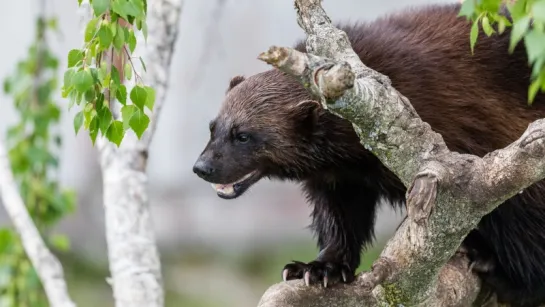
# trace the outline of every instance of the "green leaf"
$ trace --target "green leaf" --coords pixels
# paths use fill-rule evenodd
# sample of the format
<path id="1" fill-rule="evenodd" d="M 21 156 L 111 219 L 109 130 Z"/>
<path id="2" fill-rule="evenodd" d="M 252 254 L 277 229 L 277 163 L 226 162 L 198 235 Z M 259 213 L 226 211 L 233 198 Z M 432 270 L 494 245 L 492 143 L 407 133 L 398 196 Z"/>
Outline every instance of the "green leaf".
<path id="1" fill-rule="evenodd" d="M 98 70 L 98 77 L 101 82 L 104 82 L 107 74 L 108 74 L 108 66 L 106 62 L 105 61 L 100 64 L 100 68 Z"/>
<path id="2" fill-rule="evenodd" d="M 111 23 L 110 24 L 110 30 L 111 30 L 114 37 L 115 37 L 115 36 L 117 33 L 117 28 L 119 24 L 117 22 L 113 22 Z"/>
<path id="3" fill-rule="evenodd" d="M 135 85 L 131 91 L 130 94 L 130 98 L 132 102 L 142 110 L 143 110 L 147 97 L 147 92 L 143 87 L 139 85 Z"/>
<path id="4" fill-rule="evenodd" d="M 130 62 L 126 62 L 124 66 L 124 73 L 127 80 L 131 80 L 132 76 L 132 67 Z"/>
<path id="5" fill-rule="evenodd" d="M 542 67 L 545 68 L 544 66 L 545 64 L 545 57 L 540 57 L 534 62 L 532 70 L 532 76 L 535 77 L 539 76 L 542 71 Z M 545 69 L 543 71 L 545 74 Z"/>
<path id="6" fill-rule="evenodd" d="M 68 68 L 75 66 L 78 62 L 82 61 L 83 59 L 84 53 L 77 49 L 73 49 L 69 51 L 68 56 Z"/>
<path id="7" fill-rule="evenodd" d="M 91 67 L 90 70 L 91 74 L 93 78 L 94 83 L 100 83 L 99 74 L 98 76 L 98 71 L 95 67 Z"/>
<path id="8" fill-rule="evenodd" d="M 480 7 L 482 10 L 487 12 L 494 13 L 498 12 L 498 11 L 500 7 L 500 2 L 502 1 L 494 0 L 479 0 Z"/>
<path id="9" fill-rule="evenodd" d="M 128 16 L 140 17 L 142 15 L 143 11 L 140 9 L 132 2 L 125 0 L 117 0 L 112 3 L 112 10 L 123 18 L 123 19 L 128 20 Z"/>
<path id="10" fill-rule="evenodd" d="M 47 21 L 48 27 L 52 29 L 53 30 L 57 30 L 58 28 L 58 18 L 54 17 L 51 18 Z"/>
<path id="11" fill-rule="evenodd" d="M 89 89 L 93 84 L 93 79 L 89 70 L 85 69 L 83 69 L 75 74 L 73 78 L 73 83 L 75 87 L 79 92 L 83 93 Z"/>
<path id="12" fill-rule="evenodd" d="M 55 234 L 51 236 L 50 239 L 51 244 L 59 250 L 62 251 L 68 251 L 70 246 L 69 240 L 67 236 L 59 234 Z M 93 0 L 95 1 L 97 0 Z"/>
<path id="13" fill-rule="evenodd" d="M 89 134 L 92 141 L 93 146 L 94 145 L 97 137 L 98 135 L 99 129 L 98 124 L 97 117 L 93 117 L 89 125 Z"/>
<path id="14" fill-rule="evenodd" d="M 486 15 L 485 17 L 482 18 L 482 22 L 483 30 L 487 36 L 491 36 L 495 31 L 494 30 L 491 26 L 489 19 Z"/>
<path id="15" fill-rule="evenodd" d="M 85 101 L 90 102 L 94 101 L 96 97 L 96 92 L 93 87 L 90 87 L 85 93 L 84 95 Z"/>
<path id="16" fill-rule="evenodd" d="M 147 41 L 148 33 L 148 29 L 147 24 L 145 20 L 143 20 L 142 23 L 142 31 L 145 41 L 146 43 Z"/>
<path id="17" fill-rule="evenodd" d="M 92 48 L 86 52 L 86 56 L 84 57 L 85 63 L 86 66 L 90 66 L 92 63 L 93 57 L 94 59 L 93 50 L 96 48 Z M 95 40 L 93 41 L 97 44 L 93 44 L 96 45 L 98 44 L 98 40 Z"/>
<path id="18" fill-rule="evenodd" d="M 63 81 L 64 79 L 64 87 L 67 88 L 67 89 L 73 85 L 73 81 L 75 74 L 75 70 L 73 69 L 69 69 L 65 71 Z"/>
<path id="19" fill-rule="evenodd" d="M 124 84 L 121 84 L 116 92 L 116 98 L 121 104 L 126 105 L 127 92 L 126 87 Z"/>
<path id="20" fill-rule="evenodd" d="M 536 2 L 535 2 L 532 7 L 533 19 L 534 17 L 535 21 L 541 22 L 545 22 L 545 0 L 540 0 Z"/>
<path id="21" fill-rule="evenodd" d="M 527 16 L 526 7 L 527 9 L 527 0 L 519 0 L 517 1 L 512 1 L 515 3 L 508 3 L 507 6 L 510 14 L 515 21 L 520 19 L 523 17 Z"/>
<path id="22" fill-rule="evenodd" d="M 468 18 L 471 18 L 475 12 L 475 4 L 474 0 L 465 0 L 467 1 L 463 1 L 461 8 L 458 15 L 459 17 L 463 17 L 464 16 Z"/>
<path id="23" fill-rule="evenodd" d="M 99 30 L 98 32 L 99 42 L 102 49 L 106 49 L 109 48 L 112 42 L 113 38 L 113 36 L 109 26 L 108 26 L 104 24 L 102 25 L 101 25 Z"/>
<path id="24" fill-rule="evenodd" d="M 530 63 L 533 63 L 539 57 L 545 56 L 545 33 L 539 31 L 535 29 L 533 29 L 525 36 L 524 41 Z"/>
<path id="25" fill-rule="evenodd" d="M 117 31 L 116 35 L 114 39 L 114 46 L 117 50 L 121 50 L 123 46 L 125 43 L 125 37 L 124 32 L 122 28 L 118 23 L 117 26 Z"/>
<path id="26" fill-rule="evenodd" d="M 474 52 L 474 48 L 478 38 L 479 28 L 479 21 L 478 19 L 474 21 L 472 27 L 471 26 L 470 39 L 470 44 L 472 55 Z"/>
<path id="27" fill-rule="evenodd" d="M 93 5 L 93 9 L 95 13 L 96 16 L 98 16 L 106 12 L 109 8 L 110 0 L 93 0 L 92 5 Z"/>
<path id="28" fill-rule="evenodd" d="M 127 42 L 129 46 L 131 53 L 133 53 L 136 47 L 137 41 L 133 30 L 131 28 L 129 31 L 129 35 L 127 39 Z"/>
<path id="29" fill-rule="evenodd" d="M 528 103 L 531 104 L 535 98 L 539 90 L 541 84 L 539 79 L 537 79 L 532 82 L 528 90 Z"/>
<path id="30" fill-rule="evenodd" d="M 138 109 L 136 106 L 132 105 L 126 105 L 121 108 L 121 110 L 122 118 L 125 130 L 128 129 L 130 121 L 130 120 L 135 112 L 139 110 Z"/>
<path id="31" fill-rule="evenodd" d="M 152 111 L 154 106 L 155 100 L 155 91 L 152 87 L 148 86 L 145 86 L 145 89 L 147 93 L 146 101 L 145 105 Z"/>
<path id="32" fill-rule="evenodd" d="M 111 69 L 111 79 L 117 87 L 118 86 L 122 83 L 120 81 L 120 77 L 119 72 L 115 66 L 112 66 Z"/>
<path id="33" fill-rule="evenodd" d="M 3 85 L 3 89 L 4 93 L 9 94 L 11 91 L 11 83 L 10 78 L 6 78 L 4 81 Z"/>
<path id="34" fill-rule="evenodd" d="M 102 107 L 99 111 L 98 109 L 97 115 L 99 122 L 99 128 L 103 135 L 104 134 L 105 134 L 109 127 L 113 119 L 113 117 L 109 108 L 107 107 Z"/>
<path id="35" fill-rule="evenodd" d="M 122 140 L 125 132 L 123 126 L 123 122 L 117 120 L 112 122 L 106 133 L 106 136 L 108 139 L 119 147 Z"/>
<path id="36" fill-rule="evenodd" d="M 99 110 L 104 107 L 107 107 L 104 105 L 104 101 L 105 97 L 103 93 L 99 92 L 97 96 L 97 98 L 95 102 L 95 109 Z"/>
<path id="37" fill-rule="evenodd" d="M 9 247 L 13 244 L 15 240 L 14 239 L 13 232 L 6 228 L 2 228 L 4 229 L 0 229 L 0 253 L 3 254 L 7 251 L 8 251 Z"/>
<path id="38" fill-rule="evenodd" d="M 139 59 L 143 68 L 146 73 L 147 71 L 146 66 L 142 58 L 143 57 L 139 57 Z"/>
<path id="39" fill-rule="evenodd" d="M 99 20 L 99 18 L 92 18 L 88 23 L 85 30 L 85 36 L 84 40 L 86 43 L 90 41 L 95 36 L 97 28 L 97 24 Z"/>
<path id="40" fill-rule="evenodd" d="M 129 121 L 129 125 L 134 131 L 139 139 L 140 139 L 142 135 L 147 128 L 149 124 L 150 121 L 148 116 L 141 110 L 137 109 L 135 113 L 132 116 Z"/>
<path id="41" fill-rule="evenodd" d="M 513 52 L 516 46 L 523 37 L 527 31 L 529 27 L 530 21 L 530 16 L 527 16 L 523 17 L 514 23 L 513 28 L 511 32 L 511 38 L 510 42 L 509 51 L 511 53 Z"/>
<path id="42" fill-rule="evenodd" d="M 83 123 L 84 116 L 83 115 L 83 111 L 80 111 L 75 115 L 74 120 L 74 125 L 75 133 L 77 136 L 77 134 Z"/>
<path id="43" fill-rule="evenodd" d="M 84 126 L 89 129 L 92 122 L 95 118 L 97 113 L 92 103 L 87 103 L 89 104 L 86 104 L 83 110 L 84 118 Z"/>
<path id="44" fill-rule="evenodd" d="M 505 31 L 507 23 L 506 25 L 506 23 L 504 18 L 500 18 L 498 22 L 498 30 L 499 34 L 503 34 L 504 30 Z"/>

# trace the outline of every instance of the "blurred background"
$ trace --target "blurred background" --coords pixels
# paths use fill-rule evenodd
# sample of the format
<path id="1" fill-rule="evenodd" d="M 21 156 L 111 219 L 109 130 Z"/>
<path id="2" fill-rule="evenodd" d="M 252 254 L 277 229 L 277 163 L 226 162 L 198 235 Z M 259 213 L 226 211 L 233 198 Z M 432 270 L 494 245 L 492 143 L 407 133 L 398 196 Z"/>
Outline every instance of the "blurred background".
<path id="1" fill-rule="evenodd" d="M 219 199 L 208 183 L 201 180 L 191 171 L 192 165 L 208 140 L 208 122 L 215 116 L 230 78 L 238 74 L 249 75 L 269 68 L 255 57 L 272 45 L 289 46 L 305 35 L 297 25 L 292 0 L 185 0 L 171 71 L 170 86 L 151 149 L 148 168 L 150 200 L 156 236 L 160 249 L 168 306 L 214 307 L 219 306 L 255 306 L 268 286 L 281 280 L 281 267 L 291 260 L 312 261 L 317 253 L 314 240 L 308 228 L 310 210 L 296 184 L 265 181 L 260 182 L 241 198 L 230 201 Z M 60 92 L 56 95 L 63 111 L 60 129 L 63 139 L 60 170 L 61 184 L 77 192 L 77 210 L 61 222 L 57 231 L 67 234 L 71 241 L 70 251 L 58 254 L 64 265 L 73 298 L 81 307 L 114 306 L 111 292 L 106 280 L 108 274 L 104 228 L 101 175 L 96 153 L 85 130 L 75 137 L 72 120 L 77 108 L 67 112 L 67 100 L 60 98 Z M 34 35 L 35 16 L 39 12 L 35 0 L 12 1 L 0 11 L 0 40 L 4 45 L 0 59 L 0 79 L 13 72 L 15 63 L 25 55 Z M 327 12 L 334 21 L 371 20 L 382 14 L 418 4 L 447 2 L 443 0 L 337 0 L 323 2 Z M 68 50 L 82 46 L 82 31 L 76 0 L 48 0 L 48 12 L 58 17 L 61 37 L 49 40 L 50 45 L 61 60 L 60 75 L 64 72 Z M 360 269 L 366 269 L 403 216 L 384 207 L 377 219 L 377 245 L 365 255 Z M 2 94 L 0 98 L 0 134 L 5 135 L 7 127 L 18 120 L 12 106 L 12 99 Z M 0 227 L 9 224 L 5 211 L 0 207 Z"/>

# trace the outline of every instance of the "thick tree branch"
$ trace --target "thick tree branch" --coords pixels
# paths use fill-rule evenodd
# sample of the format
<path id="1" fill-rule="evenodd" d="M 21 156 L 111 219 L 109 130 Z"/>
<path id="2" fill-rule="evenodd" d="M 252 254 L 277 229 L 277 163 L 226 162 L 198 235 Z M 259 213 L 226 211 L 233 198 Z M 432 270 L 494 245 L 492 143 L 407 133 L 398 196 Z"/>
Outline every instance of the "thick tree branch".
<path id="1" fill-rule="evenodd" d="M 467 288 L 467 285 L 478 285 L 476 278 L 470 273 L 450 269 L 453 264 L 445 265 L 455 253 L 465 236 L 475 227 L 482 217 L 504 201 L 545 176 L 545 120 L 539 120 L 530 125 L 521 138 L 506 148 L 494 151 L 483 158 L 449 151 L 441 135 L 433 131 L 429 125 L 422 121 L 408 100 L 393 88 L 388 78 L 365 66 L 352 49 L 345 33 L 333 26 L 318 0 L 295 0 L 299 24 L 308 35 L 307 48 L 310 54 L 304 54 L 290 48 L 274 47 L 259 56 L 260 59 L 295 77 L 315 95 L 329 111 L 352 122 L 363 144 L 407 185 L 407 205 L 408 216 L 388 243 L 372 269 L 359 277 L 357 284 L 368 290 L 373 289 L 372 299 L 366 302 L 386 303 L 390 305 L 467 306 L 467 297 L 475 298 L 480 287 Z M 358 291 L 353 289 L 343 294 L 347 300 Z M 287 306 L 277 300 L 277 303 L 262 306 Z M 454 275 L 459 277 L 454 284 L 451 279 Z M 330 296 L 329 289 L 321 295 Z"/>
<path id="2" fill-rule="evenodd" d="M 119 148 L 101 136 L 96 140 L 103 177 L 105 218 L 111 280 L 116 306 L 144 307 L 163 307 L 164 297 L 159 255 L 155 241 L 148 200 L 146 167 L 149 147 L 155 130 L 158 117 L 165 99 L 168 83 L 170 65 L 178 30 L 179 21 L 183 0 L 153 0 L 148 2 L 147 20 L 148 26 L 148 42 L 139 42 L 139 46 L 145 44 L 143 57 L 147 64 L 147 72 L 143 77 L 145 84 L 154 88 L 156 97 L 150 124 L 147 130 L 139 141 L 131 131 L 127 131 Z M 117 65 L 123 61 L 114 57 L 112 65 Z M 122 65 L 117 71 L 123 71 Z"/>
<path id="3" fill-rule="evenodd" d="M 364 279 L 371 280 L 378 277 L 376 272 L 367 272 L 367 278 L 358 278 L 354 284 L 350 285 L 340 284 L 326 290 L 320 287 L 307 287 L 304 283 L 294 280 L 277 284 L 269 288 L 262 297 L 258 305 L 260 307 L 299 307 L 303 306 L 324 307 L 360 307 L 375 306 L 385 302 L 390 306 L 397 306 L 394 301 L 398 298 L 394 295 L 388 296 L 382 287 L 371 289 Z M 430 302 L 423 306 L 439 306 L 443 307 L 470 306 L 477 298 L 477 293 L 481 282 L 467 270 L 467 259 L 461 255 L 455 257 L 444 266 L 439 277 L 440 285 L 433 298 L 434 302 Z"/>
<path id="4" fill-rule="evenodd" d="M 20 238 L 25 251 L 40 279 L 49 301 L 49 304 L 53 307 L 76 307 L 69 296 L 64 278 L 62 265 L 46 246 L 27 209 L 18 191 L 16 183 L 14 179 L 6 149 L 3 143 L 0 140 L 0 195 L 5 208 Z"/>

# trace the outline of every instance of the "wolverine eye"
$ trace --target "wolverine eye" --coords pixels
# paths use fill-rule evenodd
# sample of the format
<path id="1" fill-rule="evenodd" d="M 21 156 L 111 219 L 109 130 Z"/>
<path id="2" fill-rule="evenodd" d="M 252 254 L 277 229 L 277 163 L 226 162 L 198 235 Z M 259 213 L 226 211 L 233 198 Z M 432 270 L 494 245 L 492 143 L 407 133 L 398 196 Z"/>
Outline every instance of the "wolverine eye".
<path id="1" fill-rule="evenodd" d="M 248 142 L 249 140 L 249 135 L 245 133 L 239 133 L 236 135 L 236 139 L 238 142 L 243 144 Z"/>

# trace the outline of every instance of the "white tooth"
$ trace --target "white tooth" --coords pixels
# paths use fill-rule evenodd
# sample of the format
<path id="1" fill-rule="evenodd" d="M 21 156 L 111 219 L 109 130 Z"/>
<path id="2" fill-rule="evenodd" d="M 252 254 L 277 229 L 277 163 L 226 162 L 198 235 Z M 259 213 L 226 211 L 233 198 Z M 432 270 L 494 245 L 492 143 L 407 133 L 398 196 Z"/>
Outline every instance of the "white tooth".
<path id="1" fill-rule="evenodd" d="M 226 185 L 228 186 L 223 186 L 221 189 L 222 193 L 228 195 L 234 194 L 234 190 L 233 185 Z"/>

